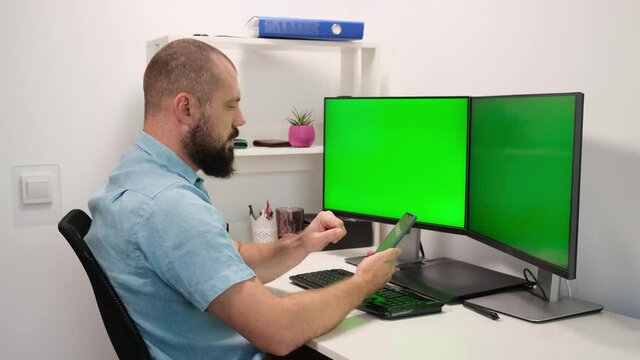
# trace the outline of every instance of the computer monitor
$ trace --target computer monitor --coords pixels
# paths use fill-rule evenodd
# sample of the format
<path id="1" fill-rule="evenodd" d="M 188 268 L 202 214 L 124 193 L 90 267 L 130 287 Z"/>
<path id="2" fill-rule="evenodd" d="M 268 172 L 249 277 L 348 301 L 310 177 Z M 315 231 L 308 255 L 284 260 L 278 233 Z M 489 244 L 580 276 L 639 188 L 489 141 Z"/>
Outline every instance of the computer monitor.
<path id="1" fill-rule="evenodd" d="M 408 210 L 417 216 L 415 227 L 463 234 L 465 228 L 469 97 L 386 97 L 368 98 L 340 97 L 325 99 L 325 122 L 323 207 L 340 215 L 393 224 Z"/>
<path id="2" fill-rule="evenodd" d="M 468 209 L 468 234 L 473 238 L 567 279 L 575 279 L 578 224 L 583 94 L 578 93 L 559 94 L 476 97 L 472 99 L 472 116 L 470 150 Z"/>
<path id="3" fill-rule="evenodd" d="M 462 234 L 466 234 L 469 102 L 469 97 L 383 97 L 369 98 L 342 97 L 325 99 L 324 183 L 323 208 L 339 215 L 393 224 L 407 211 L 417 216 L 415 228 Z M 447 258 L 421 259 L 416 255 L 419 242 L 419 231 L 413 231 L 416 256 L 403 259 L 403 270 L 395 274 L 392 282 L 449 303 L 499 290 L 521 286 L 526 283 L 523 279 Z M 353 264 L 358 264 L 362 257 L 346 259 Z M 411 252 L 403 250 L 403 255 Z"/>
<path id="4" fill-rule="evenodd" d="M 569 279 L 576 278 L 576 262 L 583 93 L 566 93 L 483 97 L 357 98 L 325 98 L 325 139 L 323 207 L 338 214 L 384 222 L 394 222 L 406 211 L 416 214 L 418 228 L 463 234 L 539 267 L 539 279 L 553 300 L 557 300 L 557 278 L 553 274 Z M 507 293 L 517 295 L 479 297 L 498 292 L 527 287 L 527 280 L 448 258 L 437 258 L 404 265 L 391 282 L 448 303 L 466 300 L 532 321 L 543 321 L 574 314 L 602 310 L 601 306 L 572 299 L 557 302 L 560 306 L 542 304 L 521 291 Z"/>
<path id="5" fill-rule="evenodd" d="M 568 279 L 576 278 L 576 270 L 583 105 L 583 93 L 548 94 L 477 97 L 471 99 L 470 155 L 467 224 L 468 236 L 539 267 L 538 277 L 546 296 L 558 301 L 557 285 L 551 284 L 552 274 Z M 553 306 L 525 293 L 495 295 L 478 303 L 532 321 L 543 321 L 602 309 L 600 305 L 565 299 Z"/>

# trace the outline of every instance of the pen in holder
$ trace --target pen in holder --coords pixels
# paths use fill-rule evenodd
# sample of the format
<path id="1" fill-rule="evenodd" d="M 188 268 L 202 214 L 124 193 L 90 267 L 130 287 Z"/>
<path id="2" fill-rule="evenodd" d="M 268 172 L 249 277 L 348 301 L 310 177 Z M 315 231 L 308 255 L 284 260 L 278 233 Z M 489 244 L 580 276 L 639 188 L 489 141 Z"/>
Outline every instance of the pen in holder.
<path id="1" fill-rule="evenodd" d="M 267 216 L 262 215 L 255 219 L 251 216 L 249 217 L 252 231 L 253 242 L 258 243 L 264 243 L 273 241 L 277 240 L 277 225 L 275 216 L 271 216 L 270 220 Z"/>

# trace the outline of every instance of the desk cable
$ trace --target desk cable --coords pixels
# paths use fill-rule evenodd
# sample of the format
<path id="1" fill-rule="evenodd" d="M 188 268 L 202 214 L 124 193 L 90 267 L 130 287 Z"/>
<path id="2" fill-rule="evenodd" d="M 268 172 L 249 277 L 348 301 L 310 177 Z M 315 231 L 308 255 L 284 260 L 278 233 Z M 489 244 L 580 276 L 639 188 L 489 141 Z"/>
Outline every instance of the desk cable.
<path id="1" fill-rule="evenodd" d="M 528 268 L 523 269 L 523 274 L 526 280 L 534 283 L 529 290 L 532 294 L 539 297 L 544 300 L 549 301 L 549 299 L 543 288 L 539 284 L 538 280 Z M 566 285 L 569 297 L 572 297 L 572 291 L 568 280 L 564 278 L 561 278 Z M 538 294 L 532 290 L 534 286 L 539 289 L 542 295 Z M 533 280 L 532 282 L 529 278 L 529 275 Z"/>
<path id="2" fill-rule="evenodd" d="M 543 288 L 539 283 L 539 282 L 530 269 L 526 268 L 523 271 L 524 279 L 533 284 L 528 290 L 530 293 L 540 298 L 545 301 L 549 301 L 549 298 Z M 539 290 L 542 295 L 538 294 L 535 290 L 535 289 Z M 528 277 L 530 276 L 533 280 L 533 281 Z"/>

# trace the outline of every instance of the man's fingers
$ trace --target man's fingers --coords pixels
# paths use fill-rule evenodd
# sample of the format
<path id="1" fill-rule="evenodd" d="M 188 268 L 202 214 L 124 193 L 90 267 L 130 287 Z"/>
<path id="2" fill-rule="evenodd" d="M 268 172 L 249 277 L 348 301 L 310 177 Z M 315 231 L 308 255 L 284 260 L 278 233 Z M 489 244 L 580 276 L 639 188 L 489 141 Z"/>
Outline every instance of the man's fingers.
<path id="1" fill-rule="evenodd" d="M 344 228 L 344 224 L 343 221 L 338 218 L 330 211 L 324 211 L 319 214 L 319 219 L 324 227 L 328 229 L 331 228 Z"/>
<path id="2" fill-rule="evenodd" d="M 391 248 L 379 253 L 383 255 L 384 255 L 385 259 L 386 262 L 391 261 L 395 261 L 398 256 L 400 255 L 401 251 L 401 249 L 399 248 Z"/>
<path id="3" fill-rule="evenodd" d="M 342 239 L 346 234 L 346 229 L 342 228 L 335 228 L 327 231 L 331 233 L 331 242 L 335 243 Z"/>

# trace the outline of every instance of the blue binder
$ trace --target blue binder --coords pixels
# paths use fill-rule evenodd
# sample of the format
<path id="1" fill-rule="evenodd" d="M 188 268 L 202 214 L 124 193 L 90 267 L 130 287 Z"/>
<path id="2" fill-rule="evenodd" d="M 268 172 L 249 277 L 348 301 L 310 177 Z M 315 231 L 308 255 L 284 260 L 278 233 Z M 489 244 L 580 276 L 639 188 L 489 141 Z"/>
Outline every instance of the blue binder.
<path id="1" fill-rule="evenodd" d="M 256 16 L 249 20 L 248 26 L 253 29 L 255 37 L 266 38 L 305 39 L 320 40 L 360 40 L 363 38 L 364 22 L 348 21 L 342 21 L 311 19 L 270 17 Z"/>

